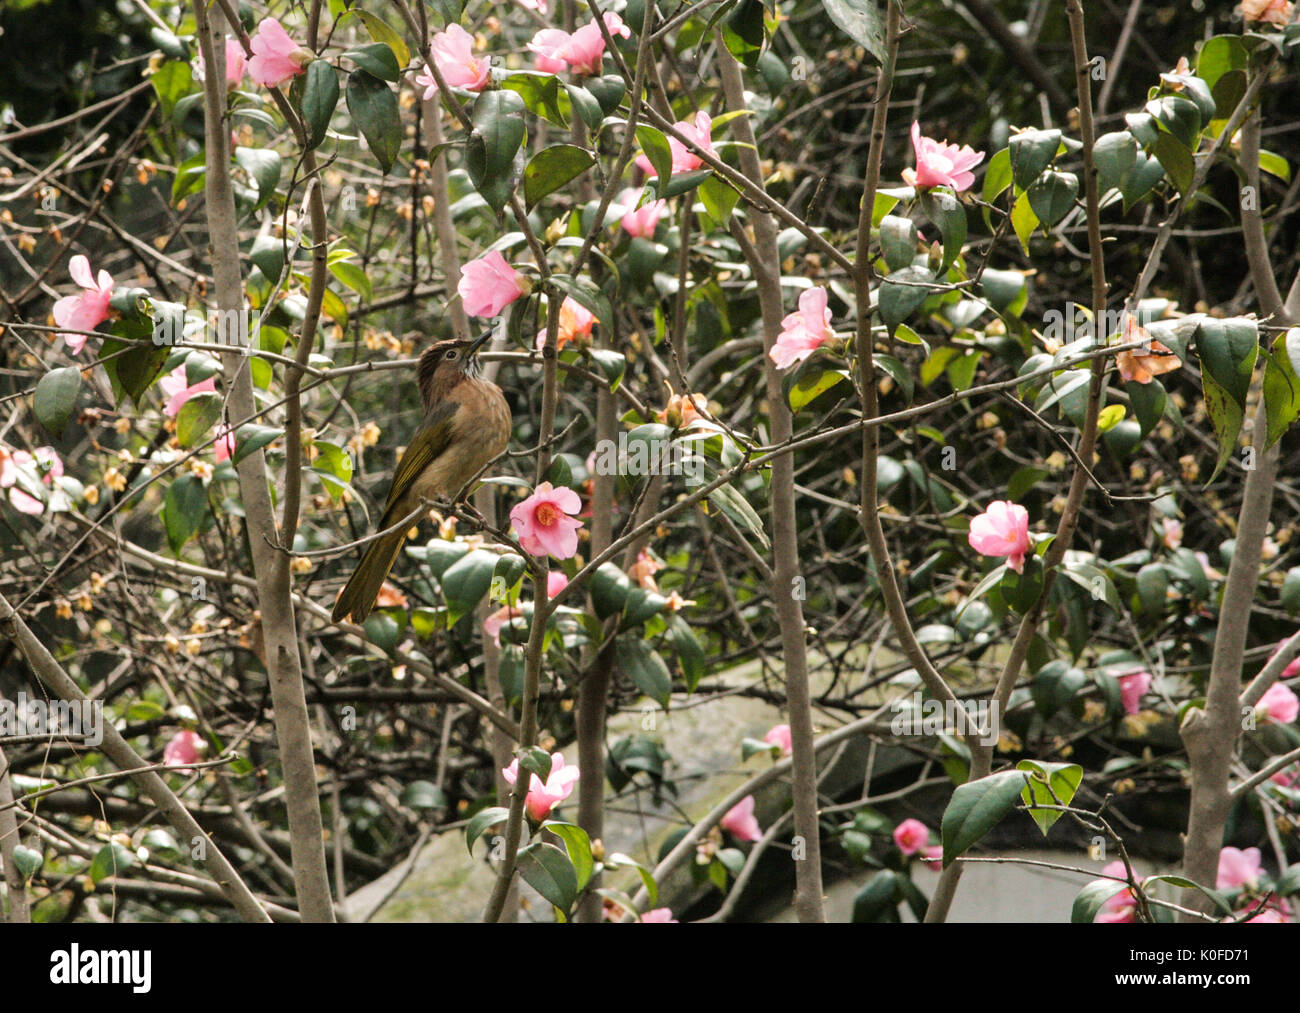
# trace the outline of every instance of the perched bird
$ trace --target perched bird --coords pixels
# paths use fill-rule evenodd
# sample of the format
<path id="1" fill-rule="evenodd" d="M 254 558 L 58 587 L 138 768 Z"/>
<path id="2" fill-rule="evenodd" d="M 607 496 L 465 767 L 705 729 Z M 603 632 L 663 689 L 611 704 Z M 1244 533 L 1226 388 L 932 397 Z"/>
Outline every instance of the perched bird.
<path id="1" fill-rule="evenodd" d="M 499 386 L 478 377 L 477 351 L 490 336 L 490 332 L 474 340 L 442 340 L 428 347 L 418 360 L 417 379 L 425 414 L 420 428 L 399 461 L 377 529 L 382 531 L 392 526 L 419 507 L 422 500 L 455 497 L 480 470 L 506 449 L 511 432 L 511 413 Z M 333 608 L 332 617 L 335 622 L 349 616 L 358 624 L 368 618 L 408 533 L 405 528 L 372 540 Z"/>

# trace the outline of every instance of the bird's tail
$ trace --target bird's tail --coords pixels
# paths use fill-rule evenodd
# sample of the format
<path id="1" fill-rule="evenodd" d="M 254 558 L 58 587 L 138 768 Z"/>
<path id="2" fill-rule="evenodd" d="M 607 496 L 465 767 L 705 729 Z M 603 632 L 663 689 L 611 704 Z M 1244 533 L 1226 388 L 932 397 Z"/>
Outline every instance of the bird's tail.
<path id="1" fill-rule="evenodd" d="M 332 613 L 332 619 L 336 622 L 349 615 L 355 623 L 363 623 L 374 608 L 381 588 L 396 560 L 398 554 L 406 539 L 406 531 L 398 531 L 375 540 L 368 547 L 355 571 L 338 598 Z"/>

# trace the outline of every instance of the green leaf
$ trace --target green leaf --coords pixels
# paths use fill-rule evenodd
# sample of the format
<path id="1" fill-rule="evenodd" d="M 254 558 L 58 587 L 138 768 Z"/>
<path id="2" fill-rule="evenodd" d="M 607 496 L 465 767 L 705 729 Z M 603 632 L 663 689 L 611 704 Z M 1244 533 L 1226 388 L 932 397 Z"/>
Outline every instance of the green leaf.
<path id="1" fill-rule="evenodd" d="M 551 754 L 538 746 L 534 745 L 520 749 L 517 755 L 520 769 L 529 773 L 536 775 L 543 784 L 550 780 L 553 765 Z"/>
<path id="2" fill-rule="evenodd" d="M 1196 73 L 1212 91 L 1222 75 L 1232 70 L 1245 70 L 1249 62 L 1249 55 L 1239 36 L 1233 35 L 1221 35 L 1210 38 L 1203 43 L 1198 53 L 1196 63 Z"/>
<path id="3" fill-rule="evenodd" d="M 178 413 L 176 430 L 178 441 L 183 448 L 193 448 L 221 417 L 223 402 L 221 395 L 211 392 L 203 392 L 188 399 Z"/>
<path id="4" fill-rule="evenodd" d="M 1011 217 L 1012 226 L 1026 254 L 1029 252 L 1029 240 L 1039 221 L 1032 207 L 1027 194 L 1022 194 L 1016 201 L 1012 208 Z"/>
<path id="5" fill-rule="evenodd" d="M 12 854 L 12 859 L 15 867 L 24 883 L 30 880 L 39 870 L 43 863 L 43 852 L 19 844 L 14 847 Z"/>
<path id="6" fill-rule="evenodd" d="M 708 215 L 720 229 L 726 229 L 741 195 L 731 184 L 711 173 L 700 185 L 699 195 Z"/>
<path id="7" fill-rule="evenodd" d="M 1055 158 L 1061 142 L 1061 130 L 1028 130 L 1012 135 L 1008 141 L 1009 158 L 1014 182 L 1019 189 L 1026 190 L 1040 175 Z"/>
<path id="8" fill-rule="evenodd" d="M 996 152 L 989 161 L 982 186 L 982 197 L 984 202 L 992 204 L 1013 183 L 1013 175 L 1010 158 L 1010 151 L 1007 147 Z"/>
<path id="9" fill-rule="evenodd" d="M 372 285 L 369 277 L 361 267 L 348 261 L 339 261 L 329 265 L 331 271 L 339 281 L 360 295 L 364 303 L 372 300 Z"/>
<path id="10" fill-rule="evenodd" d="M 406 785 L 401 794 L 399 800 L 401 804 L 409 808 L 420 810 L 434 810 L 444 808 L 448 805 L 448 800 L 445 792 L 430 781 L 424 780 L 417 780 Z"/>
<path id="11" fill-rule="evenodd" d="M 659 180 L 667 180 L 672 174 L 672 155 L 668 140 L 661 131 L 646 125 L 638 125 L 635 132 L 636 138 L 646 156 L 656 171 Z"/>
<path id="12" fill-rule="evenodd" d="M 669 706 L 672 688 L 671 676 L 661 657 L 636 635 L 621 635 L 616 640 L 616 651 L 620 668 L 644 694 L 657 702 L 666 710 Z"/>
<path id="13" fill-rule="evenodd" d="M 994 310 L 1000 313 L 1010 310 L 1022 297 L 1027 297 L 1026 276 L 1019 271 L 986 269 L 981 278 L 981 284 L 984 295 Z"/>
<path id="14" fill-rule="evenodd" d="M 1259 161 L 1260 169 L 1277 177 L 1288 184 L 1291 179 L 1291 169 L 1286 159 L 1279 155 L 1270 151 L 1260 150 L 1259 155 Z"/>
<path id="15" fill-rule="evenodd" d="M 448 607 L 448 627 L 454 626 L 461 617 L 473 610 L 489 591 L 498 560 L 497 554 L 481 549 L 471 551 L 447 569 L 440 579 L 441 588 Z"/>
<path id="16" fill-rule="evenodd" d="M 384 42 L 375 42 L 346 51 L 342 55 L 373 76 L 392 82 L 397 82 L 401 76 L 397 58 L 391 46 Z"/>
<path id="17" fill-rule="evenodd" d="M 264 206 L 274 193 L 279 182 L 282 161 L 280 156 L 276 151 L 269 149 L 258 149 L 241 146 L 235 149 L 235 159 L 239 166 L 244 169 L 256 184 L 258 195 L 255 209 Z"/>
<path id="18" fill-rule="evenodd" d="M 249 255 L 250 260 L 262 273 L 269 282 L 274 283 L 278 281 L 284 269 L 286 245 L 284 239 L 269 235 L 260 235 L 254 239 Z"/>
<path id="19" fill-rule="evenodd" d="M 1189 151 L 1194 150 L 1197 145 L 1202 124 L 1200 111 L 1196 103 L 1179 95 L 1165 95 L 1149 101 L 1144 109 L 1177 140 L 1182 148 Z"/>
<path id="20" fill-rule="evenodd" d="M 575 901 L 579 890 L 577 873 L 567 855 L 556 846 L 540 841 L 531 844 L 519 851 L 519 869 L 523 879 L 543 897 L 567 916 Z"/>
<path id="21" fill-rule="evenodd" d="M 1208 372 L 1216 382 L 1240 407 L 1244 409 L 1252 375 L 1259 348 L 1257 323 L 1247 318 L 1214 319 L 1208 317 L 1202 320 L 1196 331 L 1197 347 L 1201 360 L 1203 374 Z"/>
<path id="22" fill-rule="evenodd" d="M 563 96 L 559 96 L 561 111 L 564 111 L 564 99 L 567 98 L 571 109 L 577 112 L 578 116 L 591 131 L 598 130 L 604 115 L 599 101 L 586 88 L 571 84 L 565 84 Z"/>
<path id="23" fill-rule="evenodd" d="M 150 77 L 150 82 L 157 95 L 164 120 L 170 121 L 177 102 L 191 90 L 193 84 L 192 71 L 189 63 L 178 60 L 170 60 L 163 63 Z"/>
<path id="24" fill-rule="evenodd" d="M 235 449 L 231 459 L 232 465 L 237 465 L 245 458 L 284 434 L 284 428 L 269 427 L 250 423 L 238 428 L 235 432 Z"/>
<path id="25" fill-rule="evenodd" d="M 178 556 L 185 543 L 199 531 L 208 511 L 207 492 L 201 480 L 193 474 L 184 474 L 173 481 L 167 491 L 162 512 L 164 528 L 172 554 Z"/>
<path id="26" fill-rule="evenodd" d="M 594 870 L 594 862 L 589 835 L 579 826 L 562 821 L 548 820 L 542 824 L 542 829 L 549 831 L 562 839 L 570 862 L 576 874 L 577 890 L 582 891 L 591 880 Z"/>
<path id="27" fill-rule="evenodd" d="M 914 222 L 904 217 L 889 215 L 881 220 L 879 228 L 880 233 L 879 237 L 882 254 L 891 271 L 898 271 L 911 266 L 917 252 L 917 229 Z"/>
<path id="28" fill-rule="evenodd" d="M 879 290 L 878 307 L 882 319 L 891 333 L 933 293 L 934 274 L 927 267 L 905 267 L 885 278 Z"/>
<path id="29" fill-rule="evenodd" d="M 1078 177 L 1071 173 L 1048 170 L 1041 175 L 1028 189 L 1026 193 L 1032 209 L 1046 230 L 1064 218 L 1073 206 L 1078 192 Z"/>
<path id="30" fill-rule="evenodd" d="M 626 366 L 626 357 L 621 353 L 607 349 L 591 348 L 588 353 L 606 378 L 611 392 L 617 391 L 625 372 Z"/>
<path id="31" fill-rule="evenodd" d="M 600 565 L 592 576 L 590 584 L 590 595 L 597 618 L 603 620 L 613 615 L 620 615 L 633 585 L 626 573 L 612 563 L 607 562 Z"/>
<path id="32" fill-rule="evenodd" d="M 332 115 L 337 105 L 340 93 L 337 70 L 326 60 L 315 60 L 307 67 L 300 108 L 307 135 L 307 149 L 317 148 L 325 138 Z"/>
<path id="33" fill-rule="evenodd" d="M 495 211 L 500 212 L 513 192 L 512 177 L 513 161 L 526 136 L 523 99 L 513 91 L 497 89 L 481 93 L 475 102 L 472 114 L 473 129 L 466 148 L 466 167 L 474 186 Z"/>
<path id="34" fill-rule="evenodd" d="M 508 808 L 498 806 L 485 808 L 477 813 L 470 819 L 466 828 L 466 840 L 467 848 L 472 856 L 474 843 L 489 829 L 507 821 L 509 814 Z"/>
<path id="35" fill-rule="evenodd" d="M 1073 901 L 1070 920 L 1074 924 L 1092 924 L 1106 902 L 1128 888 L 1125 883 L 1114 879 L 1100 879 L 1089 882 L 1082 888 Z"/>
<path id="36" fill-rule="evenodd" d="M 870 52 L 879 64 L 885 62 L 885 27 L 881 5 L 875 0 L 822 0 L 823 6 L 833 22 L 847 35 Z"/>
<path id="37" fill-rule="evenodd" d="M 921 196 L 921 205 L 927 217 L 940 229 L 943 247 L 943 255 L 939 273 L 944 272 L 960 253 L 966 239 L 967 231 L 966 208 L 956 197 L 945 189 L 932 189 Z"/>
<path id="38" fill-rule="evenodd" d="M 346 92 L 346 102 L 349 113 L 365 139 L 368 147 L 385 174 L 391 170 L 400 151 L 403 134 L 396 95 L 383 81 L 363 69 L 349 74 Z"/>
<path id="39" fill-rule="evenodd" d="M 102 847 L 93 858 L 89 870 L 89 875 L 95 884 L 106 878 L 123 872 L 135 864 L 136 859 L 134 853 L 116 841 L 112 841 Z"/>
<path id="40" fill-rule="evenodd" d="M 1280 594 L 1280 603 L 1287 612 L 1293 616 L 1300 611 L 1300 566 L 1296 566 L 1288 570 Z"/>
<path id="41" fill-rule="evenodd" d="M 666 638 L 672 645 L 677 655 L 688 691 L 693 693 L 705 673 L 707 666 L 706 658 L 703 648 L 691 627 L 678 615 L 670 615 L 667 621 Z"/>
<path id="42" fill-rule="evenodd" d="M 809 369 L 801 372 L 788 371 L 786 376 L 791 378 L 798 377 L 790 385 L 786 393 L 788 403 L 793 411 L 798 411 L 828 390 L 849 379 L 848 371 L 841 369 L 824 369 L 815 360 Z"/>
<path id="43" fill-rule="evenodd" d="M 1286 335 L 1278 335 L 1271 353 L 1265 352 L 1266 364 L 1263 391 L 1267 422 L 1265 451 L 1272 447 L 1300 416 L 1300 380 L 1295 373 L 1285 349 Z"/>
<path id="44" fill-rule="evenodd" d="M 595 158 L 584 148 L 569 144 L 560 144 L 543 149 L 531 158 L 524 169 L 524 187 L 526 206 L 530 210 L 543 198 L 558 190 L 585 172 L 595 164 Z"/>
<path id="45" fill-rule="evenodd" d="M 397 65 L 404 69 L 410 62 L 410 52 L 401 34 L 376 15 L 355 6 L 337 16 L 336 23 L 344 17 L 351 14 L 362 21 L 372 39 L 376 42 L 386 43 L 395 55 Z M 459 11 L 452 20 L 459 20 Z"/>
<path id="46" fill-rule="evenodd" d="M 1125 382 L 1125 389 L 1135 416 L 1140 424 L 1140 431 L 1143 436 L 1155 428 L 1164 414 L 1167 397 L 1166 390 L 1158 380 L 1154 379 L 1145 385 L 1131 381 Z"/>
<path id="47" fill-rule="evenodd" d="M 1031 774 L 1029 782 L 1022 791 L 1021 798 L 1029 808 L 1029 813 L 1046 837 L 1051 826 L 1064 814 L 1058 809 L 1036 809 L 1034 805 L 1069 805 L 1082 780 L 1083 768 L 1077 764 L 1049 762 L 1026 759 L 1017 764 L 1017 769 Z"/>
<path id="48" fill-rule="evenodd" d="M 362 625 L 368 640 L 382 651 L 385 655 L 392 656 L 396 650 L 401 630 L 396 620 L 381 610 L 370 615 Z"/>
<path id="49" fill-rule="evenodd" d="M 607 327 L 612 326 L 613 320 L 613 311 L 609 300 L 601 289 L 586 277 L 574 278 L 565 274 L 552 274 L 548 281 L 581 304 L 595 315 L 599 323 Z"/>
<path id="50" fill-rule="evenodd" d="M 1125 212 L 1150 192 L 1164 177 L 1165 169 L 1157 159 L 1148 156 L 1143 152 L 1138 152 L 1134 167 L 1124 181 L 1121 187 Z"/>
<path id="51" fill-rule="evenodd" d="M 597 100 L 604 116 L 614 115 L 626 94 L 626 84 L 619 75 L 607 75 L 602 77 L 590 78 L 585 81 L 585 87 Z"/>
<path id="52" fill-rule="evenodd" d="M 947 867 L 1000 822 L 1014 807 L 1025 784 L 1025 775 L 1018 771 L 1003 771 L 963 784 L 956 788 L 942 817 L 941 830 L 943 849 L 943 867 Z"/>
<path id="53" fill-rule="evenodd" d="M 61 437 L 74 409 L 81 384 L 81 370 L 76 367 L 64 367 L 48 371 L 38 383 L 33 394 L 33 410 L 38 422 L 57 439 Z"/>
<path id="54" fill-rule="evenodd" d="M 1168 175 L 1181 195 L 1187 196 L 1195 171 L 1195 166 L 1192 150 L 1172 135 L 1162 133 L 1152 148 L 1152 153 Z"/>
<path id="55" fill-rule="evenodd" d="M 1135 138 L 1127 131 L 1118 131 L 1102 135 L 1095 141 L 1093 155 L 1098 174 L 1098 183 L 1099 193 L 1103 195 L 1110 189 L 1119 189 L 1136 164 L 1139 146 Z"/>
<path id="56" fill-rule="evenodd" d="M 864 924 L 900 921 L 897 909 L 899 889 L 898 884 L 901 874 L 889 869 L 883 869 L 873 873 L 854 897 L 851 922 L 855 924 Z"/>
<path id="57" fill-rule="evenodd" d="M 1167 608 L 1167 593 L 1169 578 L 1167 569 L 1163 564 L 1150 563 L 1141 567 L 1136 576 L 1136 583 L 1142 614 L 1149 616 L 1162 616 Z"/>

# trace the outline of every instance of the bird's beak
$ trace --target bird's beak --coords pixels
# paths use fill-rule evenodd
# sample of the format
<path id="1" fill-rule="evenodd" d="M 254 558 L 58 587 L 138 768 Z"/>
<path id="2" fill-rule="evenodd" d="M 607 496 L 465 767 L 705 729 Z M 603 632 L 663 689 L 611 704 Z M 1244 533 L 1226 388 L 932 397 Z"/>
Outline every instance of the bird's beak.
<path id="1" fill-rule="evenodd" d="M 467 357 L 475 355 L 479 350 L 493 335 L 493 331 L 490 330 L 483 333 L 471 343 L 466 352 Z"/>

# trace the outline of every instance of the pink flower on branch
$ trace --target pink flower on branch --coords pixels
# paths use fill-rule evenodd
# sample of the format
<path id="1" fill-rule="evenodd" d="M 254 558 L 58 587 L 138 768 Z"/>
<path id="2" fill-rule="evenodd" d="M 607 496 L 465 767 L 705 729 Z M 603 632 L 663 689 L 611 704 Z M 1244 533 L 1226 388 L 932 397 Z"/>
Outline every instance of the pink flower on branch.
<path id="1" fill-rule="evenodd" d="M 553 809 L 568 798 L 580 776 L 580 771 L 576 765 L 566 765 L 563 753 L 553 753 L 550 775 L 544 784 L 536 773 L 530 773 L 529 789 L 525 801 L 526 811 L 533 820 L 539 822 L 545 819 Z M 518 776 L 519 762 L 517 758 L 507 768 L 502 769 L 502 774 L 507 783 L 514 785 Z"/>
<path id="2" fill-rule="evenodd" d="M 806 358 L 822 345 L 836 340 L 837 336 L 830 326 L 832 315 L 827 305 L 828 296 L 825 287 L 818 286 L 806 290 L 799 296 L 797 312 L 787 315 L 782 322 L 782 330 L 773 346 L 768 352 L 777 369 L 785 369 Z"/>
<path id="3" fill-rule="evenodd" d="M 479 258 L 463 265 L 457 290 L 463 301 L 466 312 L 472 316 L 487 318 L 496 316 L 509 304 L 532 289 L 528 279 L 509 265 L 500 252 L 494 250 Z"/>
<path id="4" fill-rule="evenodd" d="M 69 264 L 69 273 L 72 279 L 82 290 L 78 295 L 63 297 L 56 302 L 52 310 L 56 325 L 80 331 L 92 331 L 111 314 L 109 304 L 115 285 L 112 275 L 101 269 L 97 277 L 93 277 L 88 258 L 83 255 L 71 257 Z M 64 333 L 63 337 L 72 354 L 78 354 L 88 338 L 85 334 Z"/>
<path id="5" fill-rule="evenodd" d="M 792 751 L 792 733 L 789 724 L 780 724 L 772 728 L 765 734 L 763 741 L 773 746 L 778 747 L 783 755 L 790 755 Z"/>
<path id="6" fill-rule="evenodd" d="M 474 92 L 480 92 L 490 81 L 490 63 L 488 59 L 475 57 L 473 50 L 474 38 L 460 25 L 453 23 L 444 31 L 433 36 L 430 45 L 431 57 L 448 86 Z M 425 87 L 423 98 L 427 100 L 432 98 L 438 91 L 437 79 L 427 64 L 424 69 L 416 78 L 416 83 Z"/>
<path id="7" fill-rule="evenodd" d="M 568 487 L 553 488 L 550 482 L 542 482 L 530 496 L 511 510 L 510 517 L 523 548 L 535 556 L 551 555 L 560 560 L 570 558 L 577 553 L 578 533 L 583 523 L 574 516 L 581 510 L 581 500 L 577 493 Z"/>
<path id="8" fill-rule="evenodd" d="M 928 844 L 930 832 L 923 822 L 913 818 L 909 818 L 900 823 L 893 832 L 893 838 L 896 845 L 904 855 L 909 856 L 916 854 Z"/>
<path id="9" fill-rule="evenodd" d="M 259 23 L 256 34 L 250 39 L 250 47 L 253 55 L 248 61 L 248 72 L 255 82 L 266 87 L 277 87 L 304 72 L 306 65 L 315 59 L 315 55 L 309 50 L 301 46 L 290 37 L 277 19 L 267 17 Z"/>
<path id="10" fill-rule="evenodd" d="M 754 842 L 760 841 L 762 834 L 762 830 L 754 814 L 755 802 L 753 795 L 748 795 L 729 810 L 720 821 L 721 828 L 727 831 L 740 840 Z"/>
<path id="11" fill-rule="evenodd" d="M 168 400 L 163 410 L 165 416 L 175 417 L 187 401 L 198 394 L 206 392 L 215 392 L 215 377 L 210 377 L 192 386 L 188 385 L 185 365 L 182 363 L 169 374 L 160 380 L 159 384 Z"/>
<path id="12" fill-rule="evenodd" d="M 916 170 L 904 169 L 902 175 L 905 182 L 917 188 L 928 188 L 938 186 L 950 186 L 959 193 L 969 189 L 974 184 L 974 176 L 970 171 L 984 159 L 984 153 L 975 151 L 968 146 L 956 146 L 921 136 L 919 122 L 914 122 L 910 131 L 916 160 Z"/>
<path id="13" fill-rule="evenodd" d="M 195 731 L 184 730 L 177 733 L 168 743 L 164 751 L 163 763 L 167 766 L 181 768 L 180 773 L 190 773 L 189 768 L 201 759 L 201 755 L 207 744 Z"/>
<path id="14" fill-rule="evenodd" d="M 1259 848 L 1238 849 L 1234 847 L 1224 847 L 1220 853 L 1216 881 L 1216 889 L 1221 890 L 1257 886 L 1261 870 L 1261 853 Z"/>
<path id="15" fill-rule="evenodd" d="M 241 82 L 246 69 L 247 59 L 242 46 L 238 40 L 232 39 L 225 39 L 225 68 L 226 80 L 228 89 L 237 87 Z M 205 80 L 205 65 L 201 49 L 195 59 L 195 75 L 198 80 Z"/>
<path id="16" fill-rule="evenodd" d="M 716 152 L 711 141 L 712 119 L 707 113 L 699 111 L 693 121 L 680 121 L 674 124 L 676 130 L 691 141 L 698 148 L 716 157 Z M 668 141 L 672 159 L 671 170 L 673 174 L 692 171 L 703 165 L 703 159 L 678 139 L 670 135 Z M 647 156 L 641 155 L 636 160 L 636 164 L 649 177 L 657 176 L 657 171 Z"/>
<path id="17" fill-rule="evenodd" d="M 1139 711 L 1141 698 L 1146 694 L 1152 683 L 1152 675 L 1145 671 L 1132 671 L 1117 677 L 1121 693 L 1122 704 L 1126 713 L 1132 715 Z"/>
<path id="18" fill-rule="evenodd" d="M 1265 723 L 1290 724 L 1295 721 L 1300 711 L 1300 700 L 1292 690 L 1279 682 L 1269 687 L 1261 697 L 1256 706 L 1256 713 L 1261 721 Z"/>
<path id="19" fill-rule="evenodd" d="M 1018 573 L 1023 572 L 1024 558 L 1031 548 L 1028 532 L 1028 513 L 1024 507 L 1009 501 L 994 501 L 984 512 L 972 520 L 968 537 L 969 544 L 979 553 L 989 556 L 1005 556 L 1009 566 Z"/>

